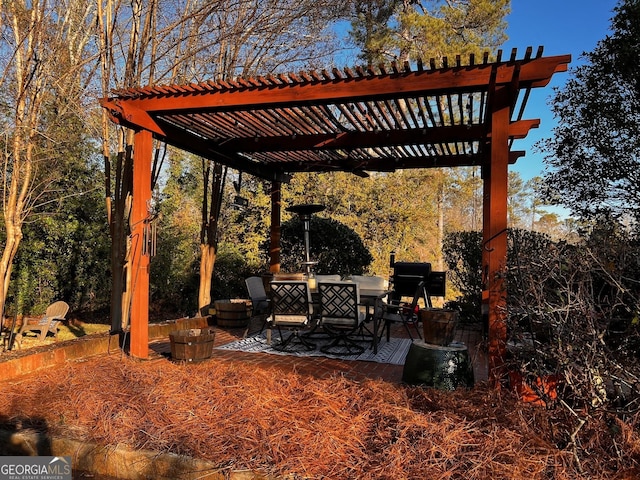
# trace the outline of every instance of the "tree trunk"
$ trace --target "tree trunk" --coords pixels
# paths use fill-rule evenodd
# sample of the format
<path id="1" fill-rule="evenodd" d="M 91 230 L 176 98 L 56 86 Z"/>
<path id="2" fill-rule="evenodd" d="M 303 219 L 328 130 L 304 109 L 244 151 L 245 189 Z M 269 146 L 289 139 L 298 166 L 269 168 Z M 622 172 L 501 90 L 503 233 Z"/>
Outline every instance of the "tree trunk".
<path id="1" fill-rule="evenodd" d="M 22 226 L 29 209 L 28 200 L 33 191 L 33 159 L 35 138 L 38 133 L 37 128 L 40 122 L 40 107 L 43 100 L 44 80 L 43 65 L 34 53 L 41 44 L 42 24 L 42 6 L 36 5 L 32 9 L 26 25 L 20 23 L 18 13 L 14 11 L 10 18 L 13 31 L 13 39 L 18 47 L 14 50 L 15 62 L 15 102 L 13 139 L 10 152 L 6 154 L 4 166 L 4 191 L 3 206 L 6 234 L 6 240 L 0 265 L 0 319 L 4 318 L 5 303 L 9 286 L 13 262 L 22 237 Z M 5 188 L 9 184 L 8 192 Z"/>
<path id="2" fill-rule="evenodd" d="M 200 275 L 198 305 L 198 310 L 200 315 L 207 313 L 211 300 L 211 286 L 217 252 L 217 231 L 226 174 L 226 167 L 223 172 L 222 164 L 211 163 L 203 158 L 203 192 L 201 238 L 200 248 L 201 252 Z M 210 196 L 206 195 L 210 186 Z"/>
<path id="3" fill-rule="evenodd" d="M 1 309 L 0 314 L 0 319 L 4 318 L 5 311 L 4 310 L 12 270 L 13 260 L 14 259 L 22 236 L 21 229 L 9 224 L 9 223 L 5 214 L 5 222 L 7 234 L 6 242 L 3 251 L 0 266 L 0 296 L 0 305 Z"/>
<path id="4" fill-rule="evenodd" d="M 129 324 L 129 307 L 131 299 L 130 274 L 127 238 L 127 220 L 131 202 L 132 180 L 132 150 L 130 146 L 125 148 L 121 146 L 117 155 L 115 170 L 114 201 L 110 201 L 111 192 L 110 181 L 110 172 L 105 165 L 108 186 L 107 191 L 108 198 L 107 205 L 114 207 L 107 213 L 110 220 L 111 252 L 112 289 L 111 294 L 111 333 L 117 333 L 123 331 Z M 105 156 L 109 155 L 107 150 Z"/>
<path id="5" fill-rule="evenodd" d="M 16 132 L 13 144 L 11 175 L 11 180 L 8 194 L 4 199 L 4 217 L 6 236 L 6 241 L 4 246 L 0 263 L 0 296 L 0 319 L 4 318 L 5 305 L 12 271 L 13 261 L 18 250 L 22 237 L 22 225 L 28 209 L 25 198 L 29 192 L 32 176 L 32 139 L 25 140 L 20 134 Z M 7 178 L 7 168 L 5 167 L 4 177 Z M 17 125 L 21 124 L 18 120 Z"/>
<path id="6" fill-rule="evenodd" d="M 13 262 L 22 237 L 22 217 L 23 213 L 25 188 L 31 178 L 31 167 L 25 168 L 30 162 L 30 156 L 25 162 L 21 162 L 23 145 L 21 134 L 16 133 L 13 144 L 11 179 L 9 191 L 4 200 L 4 217 L 6 236 L 6 240 L 2 254 L 0 266 L 0 295 L 3 295 L 0 299 L 0 319 L 4 317 L 4 310 L 10 281 Z M 4 179 L 8 178 L 7 163 L 5 163 Z"/>
<path id="7" fill-rule="evenodd" d="M 120 332 L 124 328 L 123 321 L 122 309 L 120 308 L 122 300 L 124 287 L 123 268 L 124 249 L 122 242 L 115 240 L 123 237 L 123 224 L 120 216 L 115 209 L 109 216 L 111 220 L 110 227 L 111 244 L 110 259 L 112 283 L 110 313 L 111 311 L 111 334 Z M 110 201 L 107 206 L 110 207 Z"/>
<path id="8" fill-rule="evenodd" d="M 198 305 L 199 307 L 198 311 L 201 316 L 206 316 L 208 313 L 208 309 L 212 302 L 211 297 L 211 291 L 212 279 L 216 256 L 216 248 L 212 245 L 204 244 L 200 246 L 201 253 L 200 274 L 200 279 Z"/>

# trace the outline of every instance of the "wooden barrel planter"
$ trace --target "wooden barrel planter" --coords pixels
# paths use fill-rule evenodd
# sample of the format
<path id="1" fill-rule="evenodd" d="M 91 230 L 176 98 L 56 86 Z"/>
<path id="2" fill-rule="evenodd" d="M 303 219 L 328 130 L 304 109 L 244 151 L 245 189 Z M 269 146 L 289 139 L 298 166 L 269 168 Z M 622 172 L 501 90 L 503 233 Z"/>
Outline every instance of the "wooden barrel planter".
<path id="1" fill-rule="evenodd" d="M 459 387 L 474 387 L 474 376 L 473 367 L 468 352 L 467 346 L 461 343 L 452 343 L 447 346 L 436 345 L 415 340 L 411 345 L 404 364 L 402 381 L 412 385 L 422 385 L 445 390 L 454 390 Z"/>
<path id="2" fill-rule="evenodd" d="M 458 321 L 458 312 L 454 310 L 444 309 L 421 309 L 419 312 L 419 317 L 423 324 L 423 337 L 425 342 L 435 345 L 446 346 L 452 343 L 454 339 L 456 326 Z"/>
<path id="3" fill-rule="evenodd" d="M 236 328 L 243 328 L 248 326 L 251 315 L 251 301 L 244 299 L 233 299 L 229 300 L 219 300 L 214 302 L 216 313 L 216 324 L 221 327 Z"/>
<path id="4" fill-rule="evenodd" d="M 205 328 L 201 329 L 178 330 L 169 333 L 172 361 L 182 361 L 192 363 L 196 363 L 211 358 L 215 336 L 215 330 L 212 328 Z"/>

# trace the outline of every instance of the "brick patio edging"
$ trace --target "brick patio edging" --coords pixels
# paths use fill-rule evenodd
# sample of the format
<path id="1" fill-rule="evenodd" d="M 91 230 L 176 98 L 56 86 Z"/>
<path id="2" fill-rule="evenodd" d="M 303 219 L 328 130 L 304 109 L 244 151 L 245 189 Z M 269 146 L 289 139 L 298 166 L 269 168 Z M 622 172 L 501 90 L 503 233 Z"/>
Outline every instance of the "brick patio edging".
<path id="1" fill-rule="evenodd" d="M 39 349 L 32 354 L 27 354 L 5 360 L 0 357 L 0 382 L 15 379 L 45 368 L 50 368 L 64 364 L 65 362 L 102 354 L 107 354 L 120 351 L 119 344 L 119 339 L 118 335 L 100 334 L 89 335 L 49 346 L 45 349 Z M 208 326 L 208 321 L 206 317 L 186 318 L 160 323 L 149 324 L 149 339 L 164 338 L 168 337 L 171 331 L 194 328 L 204 328 Z"/>
<path id="2" fill-rule="evenodd" d="M 11 431 L 0 429 L 0 444 L 4 445 L 5 454 L 71 456 L 74 470 L 89 472 L 93 474 L 104 475 L 124 480 L 139 480 L 151 478 L 162 480 L 205 480 L 273 480 L 273 478 L 248 470 L 230 470 L 218 466 L 211 462 L 181 455 L 145 450 L 133 450 L 118 446 L 102 446 L 71 439 L 54 437 L 31 430 L 20 431 Z M 0 358 L 0 382 L 26 375 L 41 369 L 54 367 L 70 361 L 97 355 L 119 352 L 119 336 L 106 334 L 95 334 L 51 345 L 45 350 L 4 360 Z M 149 325 L 149 340 L 169 337 L 170 332 L 177 330 L 208 327 L 209 323 L 206 317 L 186 318 Z"/>

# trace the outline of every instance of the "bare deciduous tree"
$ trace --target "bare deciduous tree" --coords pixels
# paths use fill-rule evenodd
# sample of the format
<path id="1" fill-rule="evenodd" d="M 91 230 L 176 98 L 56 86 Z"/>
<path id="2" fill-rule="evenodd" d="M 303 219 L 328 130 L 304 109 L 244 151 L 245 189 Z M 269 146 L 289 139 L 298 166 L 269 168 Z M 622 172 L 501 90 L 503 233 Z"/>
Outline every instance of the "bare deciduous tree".
<path id="1" fill-rule="evenodd" d="M 99 28 L 103 96 L 107 96 L 111 88 L 136 87 L 144 84 L 197 82 L 273 72 L 285 66 L 307 67 L 331 53 L 331 36 L 327 26 L 343 12 L 331 1 L 291 0 L 258 2 L 243 0 L 230 2 L 193 0 L 170 3 L 112 0 L 102 0 L 99 7 Z M 113 245 L 112 260 L 114 283 L 112 303 L 112 330 L 119 330 L 128 323 L 128 307 L 132 293 L 127 238 L 127 221 L 130 205 L 131 188 L 130 181 L 132 146 L 131 132 L 122 131 L 115 137 L 106 115 L 103 119 L 103 154 L 105 162 L 107 204 Z M 220 166 L 208 166 L 205 161 L 203 172 L 204 186 L 202 219 L 199 310 L 210 303 L 210 289 L 216 253 L 216 235 L 219 191 L 211 190 L 224 184 L 206 172 L 220 172 Z M 155 179 L 162 164 L 158 161 L 154 175 Z M 115 165 L 112 165 L 113 149 L 117 152 Z"/>
<path id="2" fill-rule="evenodd" d="M 87 48 L 89 44 L 93 11 L 86 2 L 73 0 L 58 2 L 16 0 L 0 5 L 0 25 L 3 41 L 1 61 L 0 91 L 2 90 L 4 142 L 1 190 L 6 238 L 0 262 L 0 309 L 4 309 L 11 276 L 12 264 L 22 239 L 24 221 L 36 211 L 47 196 L 60 195 L 64 192 L 51 192 L 50 187 L 60 180 L 57 152 L 43 147 L 48 140 L 46 118 L 42 111 L 48 106 L 62 109 L 78 107 L 87 81 Z M 66 103 L 54 101 L 60 97 L 65 98 Z"/>
<path id="3" fill-rule="evenodd" d="M 638 243 L 625 232 L 607 229 L 613 221 L 576 245 L 551 242 L 535 256 L 525 249 L 515 255 L 514 265 L 509 274 L 513 288 L 510 294 L 509 344 L 513 371 L 520 372 L 529 385 L 548 406 L 559 405 L 574 422 L 563 425 L 574 430 L 551 432 L 556 438 L 564 437 L 570 439 L 578 465 L 585 452 L 581 446 L 583 427 L 603 419 L 628 421 L 637 414 L 640 400 L 640 370 L 638 366 L 640 286 L 638 279 Z M 544 378 L 558 379 L 558 389 L 544 389 Z"/>

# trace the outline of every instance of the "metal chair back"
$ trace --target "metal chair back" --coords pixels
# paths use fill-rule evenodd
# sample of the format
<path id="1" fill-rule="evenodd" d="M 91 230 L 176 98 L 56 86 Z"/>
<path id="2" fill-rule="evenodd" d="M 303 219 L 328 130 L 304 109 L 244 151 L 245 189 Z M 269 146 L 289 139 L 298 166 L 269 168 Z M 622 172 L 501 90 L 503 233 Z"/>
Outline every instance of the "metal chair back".
<path id="1" fill-rule="evenodd" d="M 338 355 L 354 355 L 364 353 L 364 347 L 356 342 L 351 336 L 360 330 L 361 326 L 365 319 L 365 315 L 359 307 L 360 300 L 359 295 L 359 285 L 354 282 L 320 282 L 318 286 L 320 297 L 320 310 L 321 316 L 320 323 L 324 330 L 328 332 L 333 341 L 319 349 L 323 352 Z"/>
<path id="2" fill-rule="evenodd" d="M 308 318 L 310 314 L 310 293 L 307 281 L 272 281 L 270 284 L 271 291 L 272 311 L 273 321 L 277 324 L 279 318 L 284 316 L 289 317 L 295 316 Z"/>
<path id="3" fill-rule="evenodd" d="M 315 349 L 315 344 L 309 342 L 299 334 L 300 330 L 308 326 L 311 318 L 311 299 L 309 287 L 307 281 L 272 281 L 270 285 L 271 299 L 271 325 L 276 327 L 280 334 L 280 341 L 273 345 L 273 349 L 284 351 L 295 351 L 304 350 L 309 351 Z M 293 330 L 292 334 L 285 339 L 282 332 L 282 328 Z"/>

